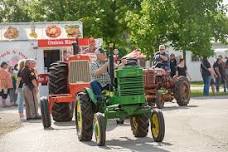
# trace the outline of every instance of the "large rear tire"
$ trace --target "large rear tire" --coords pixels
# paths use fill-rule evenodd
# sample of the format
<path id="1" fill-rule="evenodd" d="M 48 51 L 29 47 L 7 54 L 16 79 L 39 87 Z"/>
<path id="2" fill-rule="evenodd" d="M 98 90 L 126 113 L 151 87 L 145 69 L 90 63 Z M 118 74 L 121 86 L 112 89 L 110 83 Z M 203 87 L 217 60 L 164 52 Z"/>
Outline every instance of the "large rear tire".
<path id="1" fill-rule="evenodd" d="M 78 136 L 78 139 L 81 141 L 91 141 L 93 133 L 93 121 L 94 115 L 92 107 L 92 103 L 89 97 L 86 93 L 82 92 L 80 92 L 77 97 L 78 99 L 75 110 L 76 128 Z"/>
<path id="2" fill-rule="evenodd" d="M 65 94 L 69 92 L 68 89 L 68 64 L 63 62 L 55 62 L 57 63 L 53 63 L 49 69 L 49 84 L 48 82 L 49 89 L 49 93 L 50 95 L 55 94 Z M 55 121 L 60 122 L 64 122 L 71 121 L 73 116 L 73 110 L 74 108 L 72 103 L 54 103 L 52 109 L 52 116 Z"/>
<path id="3" fill-rule="evenodd" d="M 51 121 L 50 114 L 48 108 L 48 102 L 47 98 L 41 98 L 40 103 L 41 113 L 42 123 L 44 128 L 49 128 L 51 125 Z"/>
<path id="4" fill-rule="evenodd" d="M 53 120 L 55 120 L 57 122 L 67 122 L 72 120 L 73 116 L 73 112 L 74 106 L 73 108 L 73 103 L 54 103 L 52 109 L 52 114 Z"/>
<path id="5" fill-rule="evenodd" d="M 141 115 L 139 116 L 135 116 L 130 118 L 130 122 L 131 128 L 132 131 L 134 136 L 137 137 L 143 137 L 147 136 L 148 133 L 149 121 L 148 117 L 144 116 L 146 115 Z"/>
<path id="6" fill-rule="evenodd" d="M 174 95 L 178 105 L 181 106 L 187 106 L 189 104 L 191 93 L 190 88 L 190 84 L 187 78 L 182 76 L 178 78 L 175 84 L 175 90 Z"/>
<path id="7" fill-rule="evenodd" d="M 53 63 L 49 69 L 49 80 L 48 84 L 49 90 L 49 94 L 65 94 L 69 92 L 68 89 L 68 64 L 63 62 L 56 62 L 58 63 Z"/>
<path id="8" fill-rule="evenodd" d="M 151 125 L 151 131 L 153 138 L 155 142 L 162 142 L 165 134 L 165 124 L 163 114 L 161 110 L 157 109 L 153 109 L 152 114 L 150 119 Z"/>

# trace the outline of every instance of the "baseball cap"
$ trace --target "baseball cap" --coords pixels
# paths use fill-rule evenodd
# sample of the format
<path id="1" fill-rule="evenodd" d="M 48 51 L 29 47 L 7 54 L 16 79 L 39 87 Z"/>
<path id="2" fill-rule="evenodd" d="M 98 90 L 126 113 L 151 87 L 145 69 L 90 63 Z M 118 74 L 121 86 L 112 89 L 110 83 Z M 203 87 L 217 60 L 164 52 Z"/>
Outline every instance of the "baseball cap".
<path id="1" fill-rule="evenodd" d="M 220 55 L 216 58 L 221 59 L 224 57 L 221 55 Z"/>
<path id="2" fill-rule="evenodd" d="M 159 50 L 165 50 L 165 45 L 160 45 L 159 48 Z"/>

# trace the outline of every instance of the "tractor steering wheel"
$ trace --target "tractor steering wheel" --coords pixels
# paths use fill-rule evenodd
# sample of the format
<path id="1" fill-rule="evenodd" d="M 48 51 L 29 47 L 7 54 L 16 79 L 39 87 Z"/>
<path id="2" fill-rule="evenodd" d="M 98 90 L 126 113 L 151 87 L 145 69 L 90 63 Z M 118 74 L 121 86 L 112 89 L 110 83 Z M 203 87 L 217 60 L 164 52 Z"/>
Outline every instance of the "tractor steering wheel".
<path id="1" fill-rule="evenodd" d="M 137 59 L 135 58 L 126 58 L 127 62 L 128 63 L 124 65 L 133 65 L 134 66 L 135 65 L 139 65 L 137 63 Z"/>

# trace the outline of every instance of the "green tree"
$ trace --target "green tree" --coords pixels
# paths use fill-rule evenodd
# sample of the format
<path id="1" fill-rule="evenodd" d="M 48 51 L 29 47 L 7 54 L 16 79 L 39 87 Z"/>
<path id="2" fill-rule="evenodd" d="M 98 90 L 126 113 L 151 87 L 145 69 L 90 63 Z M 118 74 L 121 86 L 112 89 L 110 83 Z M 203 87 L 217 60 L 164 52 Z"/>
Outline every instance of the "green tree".
<path id="1" fill-rule="evenodd" d="M 101 37 L 107 42 L 115 42 L 117 45 L 122 46 L 126 44 L 127 33 L 127 28 L 125 20 L 125 12 L 128 10 L 136 11 L 140 9 L 141 0 L 90 0 L 86 1 L 78 0 L 48 0 L 50 1 L 42 0 L 34 0 L 30 5 L 29 10 L 29 14 L 33 21 L 69 21 L 80 20 L 83 22 L 84 32 L 84 37 Z"/>
<path id="2" fill-rule="evenodd" d="M 127 24 L 130 29 L 130 38 L 132 42 L 132 44 L 137 46 L 141 48 L 144 53 L 148 56 L 149 56 L 155 52 L 158 48 L 159 44 L 168 42 L 168 38 L 167 36 L 170 30 L 170 25 L 173 25 L 173 21 L 172 19 L 174 14 L 173 10 L 174 10 L 172 2 L 172 0 L 166 0 L 165 2 L 161 0 L 144 0 L 141 5 L 141 11 L 137 12 L 128 11 L 126 17 Z"/>
<path id="3" fill-rule="evenodd" d="M 181 50 L 190 50 L 195 54 L 201 56 L 209 56 L 213 54 L 211 43 L 212 38 L 218 39 L 224 42 L 227 34 L 224 16 L 225 16 L 224 11 L 221 4 L 222 0 L 206 0 L 202 1 L 196 0 L 144 0 L 142 3 L 142 10 L 138 13 L 133 12 L 129 10 L 127 16 L 128 26 L 131 30 L 131 34 L 130 32 L 132 42 L 142 48 L 148 54 L 152 54 L 156 49 L 160 43 L 170 42 L 172 46 L 176 49 Z"/>
<path id="4" fill-rule="evenodd" d="M 29 17 L 26 7 L 27 9 L 28 4 L 26 0 L 1 0 L 0 3 L 0 22 L 20 22 L 29 21 L 31 20 L 30 15 Z"/>

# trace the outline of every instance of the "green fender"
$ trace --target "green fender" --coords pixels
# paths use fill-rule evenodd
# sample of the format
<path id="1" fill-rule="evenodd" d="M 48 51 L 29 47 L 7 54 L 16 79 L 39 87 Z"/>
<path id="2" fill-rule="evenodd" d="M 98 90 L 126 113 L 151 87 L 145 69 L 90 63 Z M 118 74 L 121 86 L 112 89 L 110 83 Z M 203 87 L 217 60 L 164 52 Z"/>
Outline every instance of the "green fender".
<path id="1" fill-rule="evenodd" d="M 85 91 L 88 95 L 92 102 L 96 105 L 97 105 L 97 101 L 96 97 L 91 88 L 86 88 Z"/>

